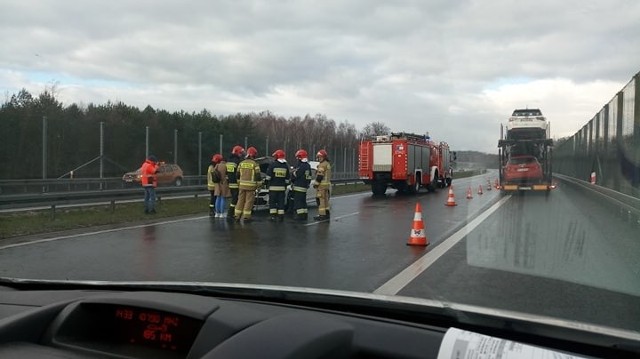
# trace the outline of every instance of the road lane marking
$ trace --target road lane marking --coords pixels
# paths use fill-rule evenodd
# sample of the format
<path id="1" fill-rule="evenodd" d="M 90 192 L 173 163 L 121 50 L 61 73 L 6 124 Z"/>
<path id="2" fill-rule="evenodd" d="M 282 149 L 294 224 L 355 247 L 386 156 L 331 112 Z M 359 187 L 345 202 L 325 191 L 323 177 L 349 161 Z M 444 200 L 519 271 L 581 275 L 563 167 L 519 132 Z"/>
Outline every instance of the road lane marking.
<path id="1" fill-rule="evenodd" d="M 124 227 L 110 229 L 91 232 L 81 233 L 56 237 L 37 240 L 0 246 L 0 250 L 29 245 L 49 242 L 67 239 L 90 236 L 95 235 L 108 233 L 120 231 L 125 230 L 142 228 L 152 226 L 175 223 L 186 221 L 199 220 L 211 217 L 207 216 L 202 216 L 200 217 L 188 218 L 176 220 L 165 221 L 139 225 Z"/>
<path id="2" fill-rule="evenodd" d="M 352 213 L 336 217 L 331 217 L 330 219 L 321 221 L 304 224 L 304 226 L 310 226 L 315 225 L 326 222 L 330 222 L 332 220 L 336 220 L 352 216 L 357 215 L 361 212 L 355 212 L 353 213 Z"/>
<path id="3" fill-rule="evenodd" d="M 373 294 L 395 295 L 434 263 L 455 245 L 463 239 L 481 223 L 510 199 L 512 195 L 506 195 L 487 210 L 478 216 L 462 228 L 443 241 L 442 243 L 421 257 L 402 271 L 374 291 Z"/>

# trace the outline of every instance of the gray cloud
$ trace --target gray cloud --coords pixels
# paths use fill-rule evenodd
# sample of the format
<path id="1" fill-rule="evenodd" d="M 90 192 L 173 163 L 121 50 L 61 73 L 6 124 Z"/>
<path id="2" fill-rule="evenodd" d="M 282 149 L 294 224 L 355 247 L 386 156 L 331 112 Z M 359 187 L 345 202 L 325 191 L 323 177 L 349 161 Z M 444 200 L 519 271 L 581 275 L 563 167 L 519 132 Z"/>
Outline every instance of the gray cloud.
<path id="1" fill-rule="evenodd" d="M 504 121 L 513 107 L 534 104 L 571 124 L 566 131 L 577 130 L 638 71 L 640 55 L 640 3 L 632 0 L 604 1 L 583 0 L 495 1 L 322 1 L 190 1 L 172 2 L 142 1 L 24 1 L 0 4 L 0 90 L 11 93 L 24 87 L 37 93 L 49 82 L 58 80 L 64 102 L 98 103 L 114 99 L 133 105 L 192 111 L 208 108 L 216 112 L 229 113 L 267 109 L 284 116 L 324 113 L 338 121 L 348 120 L 360 128 L 370 121 L 383 121 L 395 130 L 427 132 L 460 148 L 494 151 L 499 125 Z M 563 102 L 566 113 L 556 112 L 556 102 Z M 526 91 L 533 86 L 543 92 L 536 95 Z M 582 90 L 592 95 L 590 101 L 580 94 Z M 592 114 L 585 113 L 583 107 L 591 108 Z M 511 83 L 530 85 L 510 87 Z M 554 102 L 546 95 L 554 93 Z M 603 81 L 607 86 L 593 86 Z M 563 93 L 557 88 L 570 89 Z"/>

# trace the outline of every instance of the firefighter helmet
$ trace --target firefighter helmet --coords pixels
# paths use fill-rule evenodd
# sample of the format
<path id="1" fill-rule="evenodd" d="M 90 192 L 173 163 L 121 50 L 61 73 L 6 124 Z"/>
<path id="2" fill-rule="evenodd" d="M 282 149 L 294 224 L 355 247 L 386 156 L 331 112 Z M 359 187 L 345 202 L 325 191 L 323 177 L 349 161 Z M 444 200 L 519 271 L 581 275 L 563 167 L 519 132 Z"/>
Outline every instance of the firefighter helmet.
<path id="1" fill-rule="evenodd" d="M 326 150 L 322 149 L 317 152 L 316 157 L 323 157 L 321 158 L 326 159 L 328 158 L 328 154 L 327 154 Z"/>
<path id="2" fill-rule="evenodd" d="M 246 152 L 247 153 L 247 157 L 251 157 L 252 158 L 256 157 L 258 153 L 257 149 L 253 147 L 249 147 Z"/>
<path id="3" fill-rule="evenodd" d="M 284 159 L 286 156 L 285 152 L 283 150 L 279 149 L 272 154 L 272 155 L 276 160 L 279 159 Z"/>
<path id="4" fill-rule="evenodd" d="M 295 157 L 298 159 L 308 158 L 308 154 L 306 150 L 302 149 L 300 149 L 295 153 Z"/>
<path id="5" fill-rule="evenodd" d="M 220 154 L 216 154 L 212 156 L 212 162 L 218 164 L 216 163 L 220 163 L 223 159 L 223 156 Z"/>
<path id="6" fill-rule="evenodd" d="M 232 150 L 232 154 L 239 156 L 244 152 L 244 148 L 241 146 L 238 145 L 234 146 Z"/>

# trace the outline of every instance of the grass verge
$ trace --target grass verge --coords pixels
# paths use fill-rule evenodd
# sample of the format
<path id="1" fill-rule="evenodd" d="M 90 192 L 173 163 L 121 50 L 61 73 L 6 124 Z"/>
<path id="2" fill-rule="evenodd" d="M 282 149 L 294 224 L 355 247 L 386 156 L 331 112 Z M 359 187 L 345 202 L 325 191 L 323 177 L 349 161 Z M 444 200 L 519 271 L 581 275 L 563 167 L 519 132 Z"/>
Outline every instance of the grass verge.
<path id="1" fill-rule="evenodd" d="M 114 208 L 108 205 L 59 209 L 52 211 L 52 209 L 0 214 L 0 239 L 77 229 L 100 226 L 152 221 L 164 218 L 198 214 L 207 215 L 209 199 L 206 195 L 197 198 L 164 200 L 158 202 L 156 215 L 144 215 L 142 203 L 130 203 L 116 204 Z M 363 184 L 347 184 L 334 187 L 331 194 L 335 196 L 348 193 L 366 191 L 371 188 Z"/>
<path id="2" fill-rule="evenodd" d="M 8 238 L 86 228 L 99 226 L 114 225 L 129 223 L 150 222 L 160 219 L 188 215 L 207 214 L 209 197 L 201 196 L 197 198 L 185 199 L 176 199 L 159 201 L 157 207 L 157 215 L 144 215 L 142 203 L 129 203 L 117 204 L 113 207 L 106 205 L 50 210 L 52 209 L 0 214 L 0 240 Z M 370 191 L 371 186 L 363 184 L 346 184 L 333 186 L 332 197 L 350 193 Z M 455 178 L 463 178 L 485 173 L 486 171 L 455 172 Z"/>

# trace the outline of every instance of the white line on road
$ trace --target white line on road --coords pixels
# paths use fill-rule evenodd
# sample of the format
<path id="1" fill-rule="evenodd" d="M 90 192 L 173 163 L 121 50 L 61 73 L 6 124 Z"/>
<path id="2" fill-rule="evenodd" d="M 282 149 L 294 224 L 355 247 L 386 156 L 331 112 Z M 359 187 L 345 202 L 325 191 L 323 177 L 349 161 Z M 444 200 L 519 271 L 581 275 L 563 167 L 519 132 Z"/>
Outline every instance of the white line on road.
<path id="1" fill-rule="evenodd" d="M 494 212 L 508 201 L 511 197 L 509 194 L 501 199 L 487 210 L 474 219 L 465 226 L 453 234 L 432 250 L 421 257 L 401 272 L 392 278 L 374 291 L 373 294 L 395 295 L 423 272 L 474 229 Z"/>
<path id="2" fill-rule="evenodd" d="M 141 228 L 152 226 L 181 222 L 185 221 L 198 220 L 206 218 L 211 218 L 208 216 L 201 216 L 203 217 L 198 217 L 175 220 L 158 222 L 151 223 L 126 227 L 116 228 L 92 232 L 81 233 L 50 238 L 43 239 L 32 241 L 20 243 L 10 244 L 11 245 L 0 246 L 0 250 L 11 248 L 24 246 L 29 245 L 49 242 L 73 238 L 83 237 L 107 233 L 120 231 L 125 230 Z"/>
<path id="3" fill-rule="evenodd" d="M 309 226 L 316 225 L 321 223 L 328 222 L 332 220 L 336 220 L 352 216 L 357 215 L 361 212 L 355 212 L 353 213 L 352 213 L 336 217 L 333 217 L 328 220 L 321 221 L 304 224 L 304 226 Z"/>

